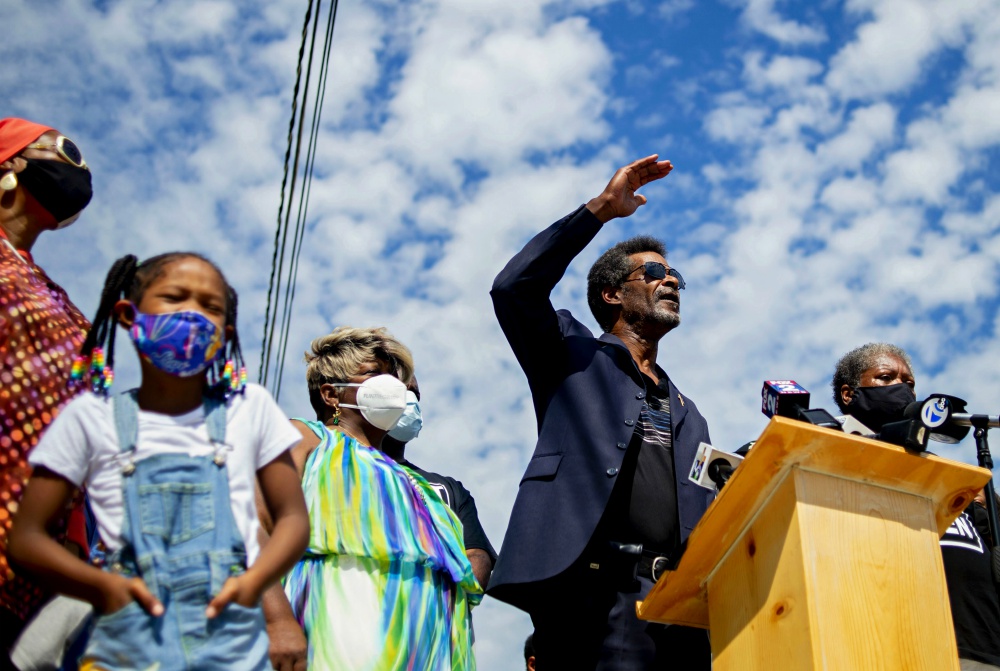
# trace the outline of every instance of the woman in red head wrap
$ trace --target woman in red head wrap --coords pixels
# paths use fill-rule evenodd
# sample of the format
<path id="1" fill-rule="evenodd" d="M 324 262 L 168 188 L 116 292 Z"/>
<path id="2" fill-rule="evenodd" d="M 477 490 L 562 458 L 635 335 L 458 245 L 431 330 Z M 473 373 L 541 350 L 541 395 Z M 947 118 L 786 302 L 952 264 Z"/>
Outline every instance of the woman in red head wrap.
<path id="1" fill-rule="evenodd" d="M 41 232 L 63 227 L 74 221 L 91 198 L 91 175 L 76 144 L 51 128 L 20 119 L 0 119 L 0 667 L 5 666 L 7 652 L 21 629 L 46 598 L 45 589 L 11 572 L 6 555 L 7 532 L 30 473 L 27 455 L 63 404 L 75 393 L 68 385 L 73 361 L 90 325 L 60 287 L 33 261 L 30 251 Z M 79 507 L 72 519 L 72 540 L 82 547 L 87 546 Z"/>

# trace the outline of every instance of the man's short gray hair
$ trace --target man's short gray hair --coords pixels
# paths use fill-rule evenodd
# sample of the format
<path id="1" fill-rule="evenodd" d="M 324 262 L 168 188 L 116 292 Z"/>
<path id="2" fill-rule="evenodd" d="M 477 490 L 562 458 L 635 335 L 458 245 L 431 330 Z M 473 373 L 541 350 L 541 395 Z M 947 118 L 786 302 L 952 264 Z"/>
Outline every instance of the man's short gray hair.
<path id="1" fill-rule="evenodd" d="M 846 384 L 852 389 L 859 387 L 863 373 L 876 364 L 878 358 L 888 355 L 897 357 L 903 361 L 912 372 L 912 364 L 909 355 L 901 348 L 893 344 L 878 342 L 868 343 L 850 351 L 841 357 L 836 366 L 832 381 L 833 398 L 841 412 L 846 412 L 846 407 L 843 403 L 840 392 L 841 387 Z"/>

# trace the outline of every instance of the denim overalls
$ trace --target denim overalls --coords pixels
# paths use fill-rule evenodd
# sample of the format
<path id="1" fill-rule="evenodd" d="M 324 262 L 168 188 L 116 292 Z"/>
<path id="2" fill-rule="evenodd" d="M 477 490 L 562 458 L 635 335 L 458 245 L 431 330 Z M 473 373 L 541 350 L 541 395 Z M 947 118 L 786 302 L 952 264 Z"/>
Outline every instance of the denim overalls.
<path id="1" fill-rule="evenodd" d="M 209 437 L 216 449 L 214 456 L 192 457 L 185 454 L 158 454 L 138 461 L 133 460 L 138 431 L 138 406 L 134 390 L 114 397 L 114 416 L 120 451 L 124 504 L 122 532 L 123 547 L 108 558 L 109 569 L 129 577 L 139 575 L 166 609 L 160 617 L 152 617 L 135 601 L 109 615 L 98 618 L 80 668 L 112 671 L 259 670 L 269 669 L 267 636 L 261 607 L 245 608 L 231 602 L 211 621 L 204 615 L 208 603 L 230 576 L 241 574 L 246 568 L 246 551 L 231 511 L 225 445 L 226 405 L 222 401 L 205 398 L 204 405 Z"/>

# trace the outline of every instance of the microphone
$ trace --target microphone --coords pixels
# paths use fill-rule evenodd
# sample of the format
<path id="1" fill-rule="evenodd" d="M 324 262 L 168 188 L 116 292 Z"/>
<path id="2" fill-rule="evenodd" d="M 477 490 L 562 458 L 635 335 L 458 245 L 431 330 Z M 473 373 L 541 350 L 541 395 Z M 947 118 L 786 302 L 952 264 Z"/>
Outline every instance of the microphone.
<path id="1" fill-rule="evenodd" d="M 708 476 L 716 485 L 717 489 L 721 490 L 732 475 L 735 469 L 725 458 L 717 458 L 708 465 Z"/>
<path id="2" fill-rule="evenodd" d="M 703 442 L 700 444 L 688 476 L 690 481 L 702 487 L 720 491 L 744 458 L 740 455 L 724 452 L 713 448 L 710 444 Z"/>
<path id="3" fill-rule="evenodd" d="M 939 442 L 954 444 L 962 440 L 973 426 L 992 427 L 1000 427 L 1000 416 L 978 415 L 966 413 L 966 402 L 960 398 L 944 394 L 932 394 L 927 399 L 909 404 L 904 412 L 905 417 L 919 420 L 930 430 L 930 439 Z"/>
<path id="4" fill-rule="evenodd" d="M 903 447 L 909 452 L 920 453 L 926 450 L 928 440 L 931 436 L 929 429 L 919 417 L 884 424 L 878 433 L 870 437 L 876 440 Z"/>
<path id="5" fill-rule="evenodd" d="M 806 389 L 799 385 L 793 380 L 765 380 L 762 391 L 762 412 L 769 418 L 776 416 L 798 419 L 797 408 L 808 409 L 810 398 L 810 394 Z"/>
<path id="6" fill-rule="evenodd" d="M 843 426 L 827 411 L 821 408 L 809 409 L 810 392 L 792 380 L 765 380 L 762 391 L 762 412 L 768 417 L 780 416 L 800 420 L 814 425 L 841 431 Z"/>
<path id="7" fill-rule="evenodd" d="M 922 401 L 918 401 L 908 404 L 902 414 L 903 420 L 885 424 L 873 438 L 901 446 L 911 452 L 924 452 L 927 448 L 928 439 L 946 443 L 957 443 L 967 435 L 971 426 L 989 426 L 990 417 L 985 415 L 972 415 L 965 413 L 965 401 L 959 398 L 942 394 L 935 394 Z M 995 417 L 993 426 L 1000 426 L 1000 417 Z"/>

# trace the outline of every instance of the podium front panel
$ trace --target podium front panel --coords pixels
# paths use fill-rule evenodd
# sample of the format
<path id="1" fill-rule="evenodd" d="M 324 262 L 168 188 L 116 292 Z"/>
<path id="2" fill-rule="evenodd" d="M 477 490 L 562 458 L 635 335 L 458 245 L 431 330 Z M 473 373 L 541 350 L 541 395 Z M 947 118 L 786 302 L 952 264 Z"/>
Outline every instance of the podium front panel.
<path id="1" fill-rule="evenodd" d="M 900 669 L 918 671 L 959 668 L 933 506 L 921 496 L 794 468 L 767 503 L 767 515 L 759 515 L 708 581 L 708 603 L 715 670 Z"/>

